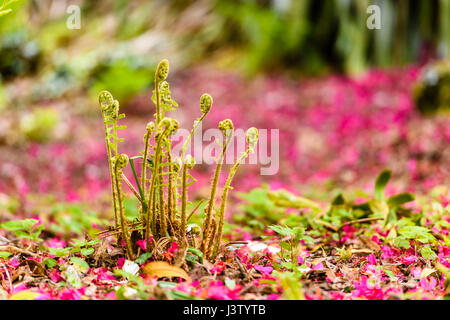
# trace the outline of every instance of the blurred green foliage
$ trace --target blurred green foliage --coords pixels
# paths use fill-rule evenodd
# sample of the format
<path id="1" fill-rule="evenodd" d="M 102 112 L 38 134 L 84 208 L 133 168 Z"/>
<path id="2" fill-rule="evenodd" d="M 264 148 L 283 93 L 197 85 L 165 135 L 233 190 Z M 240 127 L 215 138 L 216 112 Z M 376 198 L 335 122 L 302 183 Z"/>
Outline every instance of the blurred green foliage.
<path id="1" fill-rule="evenodd" d="M 22 132 L 29 141 L 33 141 L 42 143 L 47 141 L 53 137 L 54 131 L 56 127 L 60 121 L 60 117 L 59 113 L 56 109 L 52 108 L 41 108 L 31 111 L 33 112 L 28 113 L 21 119 L 20 128 Z"/>
<path id="2" fill-rule="evenodd" d="M 450 60 L 448 59 L 428 66 L 423 72 L 418 83 L 414 89 L 414 96 L 418 109 L 425 114 L 429 114 L 440 111 L 450 112 Z"/>
<path id="3" fill-rule="evenodd" d="M 0 17 L 8 14 L 12 12 L 12 10 L 9 6 L 17 0 L 3 0 L 2 4 L 0 4 Z"/>
<path id="4" fill-rule="evenodd" d="M 43 226 L 39 224 L 39 221 L 35 219 L 24 219 L 22 220 L 11 220 L 0 224 L 0 229 L 8 230 L 14 233 L 16 237 L 36 241 L 42 241 L 39 237 L 43 229 Z"/>
<path id="5" fill-rule="evenodd" d="M 235 213 L 233 216 L 233 220 L 237 223 L 245 223 L 254 229 L 263 232 L 267 226 L 275 223 L 284 217 L 284 210 L 276 206 L 267 196 L 269 191 L 267 187 L 254 189 L 247 193 L 239 193 L 237 196 L 245 202 L 239 206 L 241 213 Z"/>
<path id="6" fill-rule="evenodd" d="M 370 66 L 389 66 L 424 60 L 428 57 L 445 57 L 450 51 L 450 0 L 410 0 L 406 1 L 384 0 L 237 0 L 183 1 L 177 0 L 155 1 L 138 0 L 131 2 L 122 0 L 80 1 L 81 13 L 81 30 L 72 30 L 67 27 L 67 5 L 58 5 L 52 0 L 15 1 L 8 7 L 13 10 L 0 18 L 0 73 L 3 82 L 31 74 L 36 78 L 30 92 L 34 101 L 44 98 L 58 98 L 87 91 L 93 103 L 99 90 L 108 89 L 124 106 L 135 96 L 151 86 L 156 63 L 163 57 L 169 57 L 179 69 L 205 62 L 243 72 L 250 76 L 260 72 L 283 70 L 292 73 L 321 74 L 325 72 L 359 72 Z M 366 25 L 369 15 L 367 8 L 375 3 L 381 9 L 381 30 L 369 30 Z"/>
<path id="7" fill-rule="evenodd" d="M 152 66 L 147 66 L 143 63 L 139 62 L 137 58 L 130 57 L 127 59 L 119 59 L 100 65 L 93 73 L 92 84 L 89 89 L 89 93 L 94 97 L 97 97 L 98 93 L 106 89 L 112 93 L 118 100 L 125 104 L 134 96 L 153 84 L 153 76 L 156 69 Z"/>
<path id="8" fill-rule="evenodd" d="M 74 204 L 58 203 L 53 205 L 51 214 L 54 221 L 50 226 L 50 231 L 57 234 L 68 235 L 72 234 L 79 235 L 83 235 L 83 232 L 87 232 L 93 238 L 99 230 L 99 228 L 103 228 L 107 224 L 107 220 L 99 218 L 97 212 L 88 211 L 84 205 L 80 204 Z"/>
<path id="9" fill-rule="evenodd" d="M 375 1 L 363 0 L 326 0 L 322 1 L 306 0 L 302 1 L 282 0 L 238 0 L 232 1 L 216 0 L 216 9 L 222 18 L 226 19 L 225 40 L 231 43 L 240 44 L 246 49 L 242 51 L 246 72 L 253 73 L 261 69 L 273 68 L 281 66 L 290 69 L 301 69 L 313 73 L 318 73 L 330 67 L 341 71 L 358 72 L 371 65 L 387 66 L 393 64 L 402 64 L 421 59 L 423 55 L 438 53 L 445 57 L 450 51 L 450 1 L 446 0 L 427 1 L 423 0 L 398 1 L 392 0 Z M 367 19 L 370 15 L 366 10 L 372 4 L 378 5 L 381 11 L 381 29 L 369 30 L 366 26 Z"/>
<path id="10" fill-rule="evenodd" d="M 13 32 L 8 33 L 1 37 L 0 44 L 0 74 L 2 75 L 2 79 L 6 80 L 8 79 L 22 74 L 36 72 L 40 58 L 40 51 L 36 41 L 30 39 L 29 33 L 24 30 L 18 30 Z"/>
<path id="11" fill-rule="evenodd" d="M 195 63 L 227 48 L 237 49 L 240 59 L 233 59 L 239 67 L 250 74 L 263 70 L 279 68 L 300 69 L 313 73 L 318 73 L 331 68 L 344 71 L 357 72 L 370 65 L 381 65 L 400 64 L 416 60 L 426 53 L 438 53 L 442 56 L 448 55 L 450 48 L 450 0 L 444 0 L 325 0 L 321 1 L 307 0 L 233 0 L 187 1 L 172 0 L 151 2 L 140 0 L 131 2 L 119 0 L 106 0 L 98 2 L 82 1 L 82 33 L 66 28 L 67 15 L 64 10 L 57 18 L 50 18 L 44 7 L 49 1 L 44 0 L 42 4 L 36 6 L 36 1 L 17 2 L 12 5 L 13 12 L 0 20 L 0 33 L 10 32 L 19 28 L 30 29 L 26 25 L 31 13 L 38 15 L 37 27 L 33 31 L 44 53 L 49 53 L 68 45 L 82 35 L 91 34 L 100 46 L 111 40 L 122 43 L 146 36 L 153 45 L 155 53 L 173 49 L 182 50 L 183 64 Z M 365 24 L 370 14 L 366 9 L 371 5 L 378 5 L 381 11 L 381 30 L 369 30 Z M 122 62 L 110 71 L 112 77 L 120 70 L 135 75 L 133 67 Z M 170 36 L 167 43 L 157 43 L 162 34 Z M 138 79 L 144 75 L 137 71 Z"/>
<path id="12" fill-rule="evenodd" d="M 7 100 L 6 93 L 4 89 L 1 84 L 0 82 L 0 112 L 5 108 L 6 100 Z"/>

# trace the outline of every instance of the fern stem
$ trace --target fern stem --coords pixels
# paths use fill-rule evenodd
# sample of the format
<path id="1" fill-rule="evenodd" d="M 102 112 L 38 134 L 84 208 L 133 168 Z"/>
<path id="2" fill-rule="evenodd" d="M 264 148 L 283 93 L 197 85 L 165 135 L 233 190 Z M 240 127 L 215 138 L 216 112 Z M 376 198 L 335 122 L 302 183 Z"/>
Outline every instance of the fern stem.
<path id="1" fill-rule="evenodd" d="M 117 198 L 120 216 L 120 223 L 122 231 L 122 236 L 125 242 L 127 254 L 128 259 L 133 260 L 133 253 L 130 239 L 128 234 L 128 230 L 126 220 L 123 203 L 123 196 L 121 188 L 120 178 L 122 171 L 117 159 L 116 159 L 114 167 L 115 169 L 115 179 L 117 194 Z"/>
<path id="2" fill-rule="evenodd" d="M 116 196 L 114 180 L 114 172 L 113 168 L 112 161 L 111 162 L 112 155 L 108 133 L 108 129 L 107 122 L 105 118 L 104 112 L 102 112 L 102 118 L 103 118 L 106 137 L 105 137 L 107 149 L 107 154 L 109 167 L 111 183 L 111 187 L 113 198 L 113 205 L 115 222 L 115 226 L 117 229 L 119 225 L 118 218 L 117 205 L 116 200 Z"/>
<path id="3" fill-rule="evenodd" d="M 225 134 L 225 142 L 223 146 L 221 155 L 219 157 L 211 187 L 210 196 L 209 201 L 207 206 L 207 210 L 203 226 L 203 237 L 201 245 L 201 249 L 203 252 L 205 257 L 208 250 L 208 237 L 210 233 L 210 229 L 212 217 L 212 211 L 214 206 L 215 200 L 216 191 L 221 169 L 223 164 L 223 160 L 225 156 L 227 148 L 233 136 L 232 130 L 231 134 Z"/>
<path id="4" fill-rule="evenodd" d="M 214 260 L 216 258 L 221 240 L 223 231 L 224 219 L 227 199 L 229 190 L 232 189 L 231 184 L 233 178 L 239 166 L 244 159 L 249 155 L 250 149 L 247 149 L 247 151 L 241 155 L 241 156 L 233 166 L 230 170 L 229 174 L 226 181 L 222 195 L 220 208 L 219 211 L 219 219 L 216 238 L 213 253 L 211 258 Z"/>
<path id="5" fill-rule="evenodd" d="M 183 165 L 182 180 L 182 192 L 181 219 L 181 229 L 182 241 L 183 247 L 187 245 L 187 239 L 186 235 L 187 231 L 187 217 L 186 213 L 187 203 L 187 173 L 188 169 L 187 169 L 186 165 Z"/>

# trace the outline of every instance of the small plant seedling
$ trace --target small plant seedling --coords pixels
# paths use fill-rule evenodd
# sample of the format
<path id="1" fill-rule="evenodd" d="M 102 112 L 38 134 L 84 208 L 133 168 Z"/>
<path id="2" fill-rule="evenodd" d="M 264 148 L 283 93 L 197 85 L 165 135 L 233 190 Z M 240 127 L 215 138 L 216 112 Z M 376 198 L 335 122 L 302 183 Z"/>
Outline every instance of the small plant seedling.
<path id="1" fill-rule="evenodd" d="M 39 221 L 35 219 L 25 219 L 23 220 L 16 220 L 8 221 L 2 224 L 0 224 L 0 228 L 10 231 L 14 233 L 16 237 L 29 240 L 36 241 L 43 241 L 38 237 L 43 230 L 43 226 L 38 224 Z"/>
<path id="2" fill-rule="evenodd" d="M 296 259 L 298 252 L 298 248 L 300 241 L 304 241 L 310 244 L 314 244 L 314 240 L 309 236 L 305 234 L 305 229 L 301 227 L 296 227 L 292 228 L 285 226 L 273 225 L 268 228 L 276 232 L 276 233 L 284 237 L 281 240 L 280 246 L 285 249 L 290 253 L 290 257 L 292 268 L 296 265 Z"/>
<path id="3" fill-rule="evenodd" d="M 390 179 L 392 174 L 390 170 L 385 170 L 380 173 L 375 182 L 374 194 L 374 198 L 368 202 L 370 209 L 373 213 L 375 215 L 381 216 L 385 220 L 385 225 L 391 220 L 397 220 L 396 210 L 403 204 L 413 201 L 415 198 L 413 194 L 407 193 L 402 193 L 389 197 L 391 198 L 385 199 L 385 194 L 384 196 L 386 186 Z"/>
<path id="4" fill-rule="evenodd" d="M 343 261 L 347 261 L 351 259 L 352 255 L 352 250 L 349 248 L 346 249 L 345 246 L 342 248 L 336 248 L 336 251 L 339 256 L 339 260 Z"/>

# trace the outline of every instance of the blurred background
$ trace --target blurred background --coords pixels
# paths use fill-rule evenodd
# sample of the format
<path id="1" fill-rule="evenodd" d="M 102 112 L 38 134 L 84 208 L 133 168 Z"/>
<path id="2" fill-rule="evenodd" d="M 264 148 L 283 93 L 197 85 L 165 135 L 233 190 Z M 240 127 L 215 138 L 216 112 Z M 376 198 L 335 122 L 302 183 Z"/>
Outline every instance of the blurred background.
<path id="1" fill-rule="evenodd" d="M 438 185 L 450 185 L 450 130 L 448 112 L 450 105 L 450 1 L 446 0 L 225 0 L 146 0 L 138 1 L 116 0 L 18 0 L 8 6 L 12 11 L 0 17 L 0 194 L 23 198 L 38 194 L 66 201 L 88 201 L 108 188 L 108 174 L 102 124 L 97 99 L 99 91 L 106 89 L 118 100 L 127 116 L 123 123 L 129 126 L 121 150 L 135 156 L 141 151 L 145 124 L 153 118 L 154 108 L 151 99 L 154 69 L 161 59 L 169 58 L 171 68 L 169 78 L 174 99 L 181 105 L 174 115 L 184 128 L 190 128 L 199 111 L 198 101 L 202 93 L 207 92 L 214 97 L 214 108 L 205 121 L 204 129 L 215 127 L 222 118 L 232 118 L 238 128 L 280 129 L 280 170 L 276 176 L 260 176 L 258 167 L 246 165 L 236 178 L 236 190 L 245 190 L 267 183 L 273 188 L 284 187 L 311 194 L 316 186 L 335 189 L 354 185 L 367 189 L 382 168 L 392 168 L 396 182 L 392 188 L 414 191 L 428 190 Z M 366 25 L 368 5 L 378 5 L 381 13 L 381 29 L 369 30 Z M 198 166 L 199 195 L 207 188 L 212 168 Z M 80 7 L 80 29 L 68 28 L 76 11 L 67 11 L 72 4 Z"/>

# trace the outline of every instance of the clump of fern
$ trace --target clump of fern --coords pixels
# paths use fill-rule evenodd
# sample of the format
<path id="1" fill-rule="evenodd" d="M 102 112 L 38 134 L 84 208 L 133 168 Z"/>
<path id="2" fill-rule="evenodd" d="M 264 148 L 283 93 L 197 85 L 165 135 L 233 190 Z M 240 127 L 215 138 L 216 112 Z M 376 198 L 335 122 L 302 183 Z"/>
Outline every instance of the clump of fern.
<path id="1" fill-rule="evenodd" d="M 152 252 L 162 242 L 176 241 L 180 246 L 181 258 L 189 246 L 203 251 L 203 259 L 215 260 L 219 251 L 224 223 L 226 203 L 232 180 L 239 166 L 253 150 L 258 140 L 258 129 L 250 128 L 247 132 L 247 147 L 230 170 L 221 197 L 220 206 L 216 208 L 216 193 L 223 162 L 228 147 L 233 138 L 234 128 L 232 121 L 228 119 L 221 121 L 218 126 L 224 136 L 222 151 L 217 161 L 214 176 L 211 184 L 209 198 L 205 209 L 205 217 L 201 231 L 201 241 L 195 232 L 188 233 L 187 222 L 197 208 L 188 214 L 187 205 L 189 200 L 188 189 L 197 180 L 189 173 L 196 163 L 190 154 L 186 155 L 187 147 L 196 130 L 212 108 L 213 100 L 209 94 L 203 94 L 200 99 L 200 115 L 194 123 L 191 132 L 182 146 L 181 157 L 173 159 L 171 137 L 180 126 L 175 119 L 165 116 L 166 112 L 175 110 L 178 106 L 171 96 L 170 87 L 166 80 L 169 72 L 169 62 L 163 59 L 159 64 L 155 73 L 152 101 L 156 108 L 154 119 L 147 124 L 143 139 L 144 149 L 139 156 L 129 157 L 118 152 L 118 143 L 124 140 L 118 137 L 118 131 L 126 128 L 117 124 L 125 115 L 119 113 L 119 103 L 108 91 L 102 91 L 99 96 L 99 100 L 103 116 L 112 193 L 112 204 L 119 244 L 124 244 L 127 258 L 131 260 L 136 257 L 136 240 L 144 239 L 147 251 Z M 126 183 L 138 200 L 140 204 L 138 221 L 131 226 L 126 218 L 123 205 L 124 193 L 122 189 L 122 182 Z M 122 171 L 129 163 L 137 186 L 137 191 Z M 140 177 L 136 174 L 134 159 L 142 160 Z"/>

